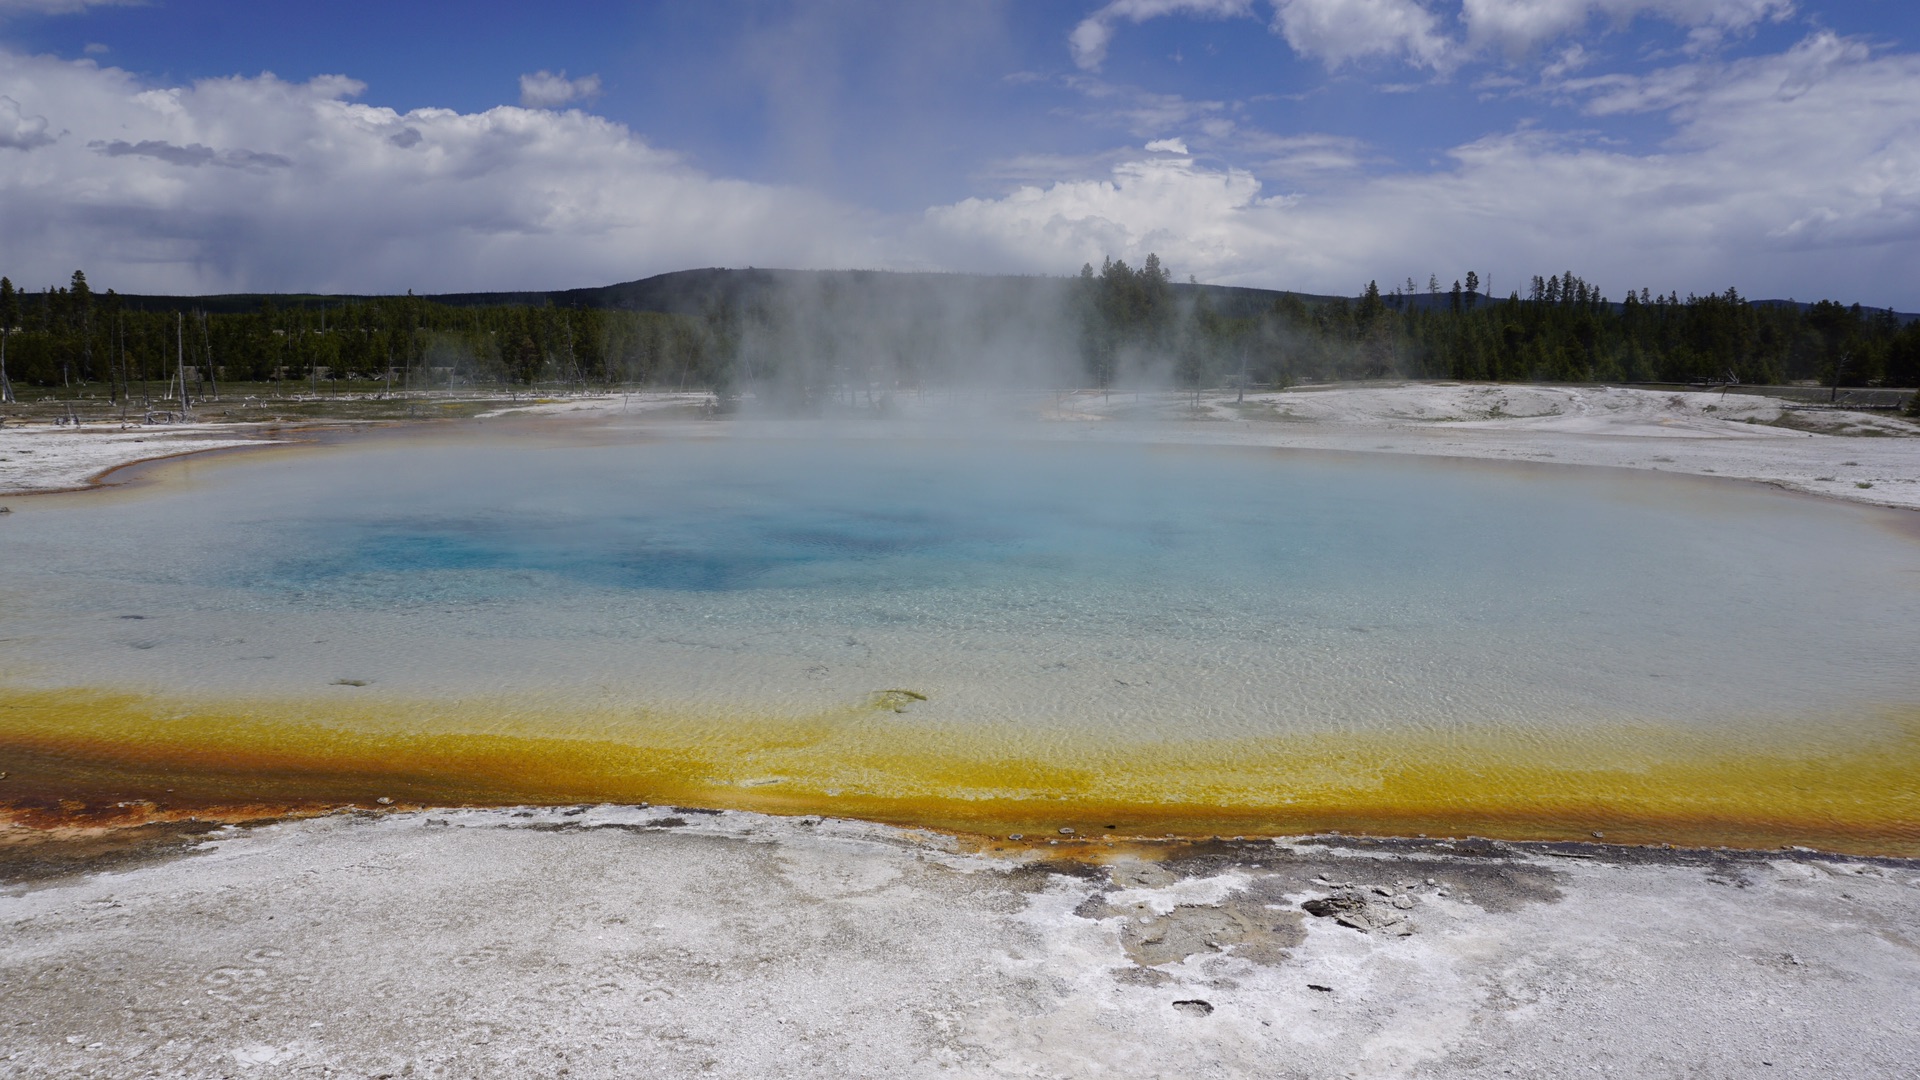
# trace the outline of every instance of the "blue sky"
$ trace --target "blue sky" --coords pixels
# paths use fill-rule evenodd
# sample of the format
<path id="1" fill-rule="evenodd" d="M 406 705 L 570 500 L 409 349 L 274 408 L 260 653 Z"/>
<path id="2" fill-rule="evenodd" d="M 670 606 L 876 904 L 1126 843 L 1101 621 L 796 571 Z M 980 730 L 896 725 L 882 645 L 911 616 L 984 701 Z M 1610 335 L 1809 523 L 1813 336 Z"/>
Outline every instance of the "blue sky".
<path id="1" fill-rule="evenodd" d="M 1063 273 L 1107 255 L 1138 261 L 1149 250 L 1199 280 L 1340 292 L 1481 270 L 1503 292 L 1528 276 L 1573 268 L 1617 295 L 1628 288 L 1845 298 L 1915 310 L 1920 302 L 1920 5 L 1892 0 L 1166 0 L 907 3 L 870 1 L 517 4 L 0 1 L 0 206 L 0 270 L 26 282 L 63 278 L 74 263 L 129 290 L 564 288 L 696 265 L 812 265 Z"/>

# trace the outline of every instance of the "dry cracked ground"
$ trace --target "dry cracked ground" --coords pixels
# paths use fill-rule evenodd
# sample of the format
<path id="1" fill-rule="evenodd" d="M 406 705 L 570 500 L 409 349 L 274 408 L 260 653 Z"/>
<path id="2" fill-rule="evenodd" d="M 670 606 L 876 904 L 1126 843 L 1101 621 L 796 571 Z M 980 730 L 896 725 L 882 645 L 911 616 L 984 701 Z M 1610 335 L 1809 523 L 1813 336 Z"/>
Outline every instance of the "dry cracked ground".
<path id="1" fill-rule="evenodd" d="M 245 828 L 156 828 L 88 846 L 11 842 L 0 861 L 0 1077 L 1589 1077 L 1911 1076 L 1920 1044 L 1920 864 L 1799 852 L 1743 853 L 1330 837 L 1139 848 L 1068 843 L 1016 851 L 967 851 L 947 838 L 856 823 L 631 807 L 338 815 Z"/>

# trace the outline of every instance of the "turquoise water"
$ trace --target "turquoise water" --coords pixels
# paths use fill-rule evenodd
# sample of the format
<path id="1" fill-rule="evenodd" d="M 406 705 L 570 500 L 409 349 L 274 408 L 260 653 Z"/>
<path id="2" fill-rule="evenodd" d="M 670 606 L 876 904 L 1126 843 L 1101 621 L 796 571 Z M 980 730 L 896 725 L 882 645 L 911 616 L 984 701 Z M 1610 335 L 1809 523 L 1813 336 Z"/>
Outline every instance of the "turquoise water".
<path id="1" fill-rule="evenodd" d="M 728 704 L 801 712 L 901 686 L 925 693 L 928 718 L 1018 722 L 1081 738 L 1238 735 L 1321 729 L 1436 729 L 1492 721 L 1523 728 L 1637 721 L 1721 726 L 1920 702 L 1920 546 L 1885 513 L 1738 485 L 1591 470 L 1505 467 L 1121 443 L 1073 444 L 1011 436 L 964 440 L 736 436 L 692 439 L 437 438 L 385 440 L 176 466 L 162 483 L 118 494 L 33 501 L 0 525 L 0 675 L 15 684 L 232 694 L 437 696 L 499 692 L 568 705 Z"/>

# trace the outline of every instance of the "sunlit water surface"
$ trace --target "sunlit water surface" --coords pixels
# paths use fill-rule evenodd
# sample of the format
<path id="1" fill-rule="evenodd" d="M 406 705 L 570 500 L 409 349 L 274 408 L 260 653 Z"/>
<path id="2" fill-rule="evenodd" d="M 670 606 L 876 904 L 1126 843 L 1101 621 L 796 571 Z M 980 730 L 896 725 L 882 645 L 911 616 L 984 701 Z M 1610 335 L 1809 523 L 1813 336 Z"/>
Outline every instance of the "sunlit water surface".
<path id="1" fill-rule="evenodd" d="M 999 830 L 1071 821 L 1136 829 L 1364 827 L 1577 835 L 1598 824 L 1647 838 L 1797 839 L 1898 849 L 1916 835 L 1912 765 L 1920 690 L 1920 546 L 1892 514 L 1736 485 L 1595 470 L 1501 467 L 1137 444 L 1031 441 L 1011 435 L 975 440 L 800 437 L 396 439 L 182 465 L 141 490 L 37 501 L 5 519 L 0 546 L 0 675 L 15 706 L 0 724 L 31 791 L 270 800 L 399 794 L 425 800 L 660 799 L 850 813 Z"/>

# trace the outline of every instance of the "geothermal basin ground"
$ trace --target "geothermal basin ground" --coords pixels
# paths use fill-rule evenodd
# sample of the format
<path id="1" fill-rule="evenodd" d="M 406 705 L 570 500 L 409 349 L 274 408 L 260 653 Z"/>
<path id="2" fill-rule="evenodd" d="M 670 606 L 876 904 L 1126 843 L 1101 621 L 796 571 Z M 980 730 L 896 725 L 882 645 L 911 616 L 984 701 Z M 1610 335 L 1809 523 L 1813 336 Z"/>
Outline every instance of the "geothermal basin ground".
<path id="1" fill-rule="evenodd" d="M 255 806 L 249 827 L 218 825 L 156 799 L 114 808 L 120 828 L 43 803 L 3 833 L 5 1075 L 656 1075 L 1577 1076 L 1899 1075 L 1920 1050 L 1912 991 L 1920 982 L 1920 867 L 1906 860 L 1794 850 L 1748 851 L 1613 846 L 1615 831 L 1584 844 L 1484 841 L 1432 827 L 1436 840 L 1319 835 L 1233 841 L 1088 838 L 1034 815 L 1018 841 L 801 816 L 626 806 L 392 810 L 374 785 L 334 799 L 362 809 L 297 820 Z M 1381 386 L 1263 395 L 1039 394 L 1015 403 L 1065 443 L 1168 443 L 1596 465 L 1749 480 L 1881 507 L 1920 506 L 1920 444 L 1912 424 L 1886 415 L 1791 411 L 1767 398 L 1586 388 Z M 0 428 L 0 482 L 13 492 L 80 487 L 115 462 L 266 436 L 235 430 L 96 432 Z M 479 422 L 588 430 L 660 409 L 663 425 L 728 426 L 663 417 L 688 401 L 634 396 L 554 402 Z M 1900 827 L 1912 780 L 1897 771 L 1874 782 Z"/>

